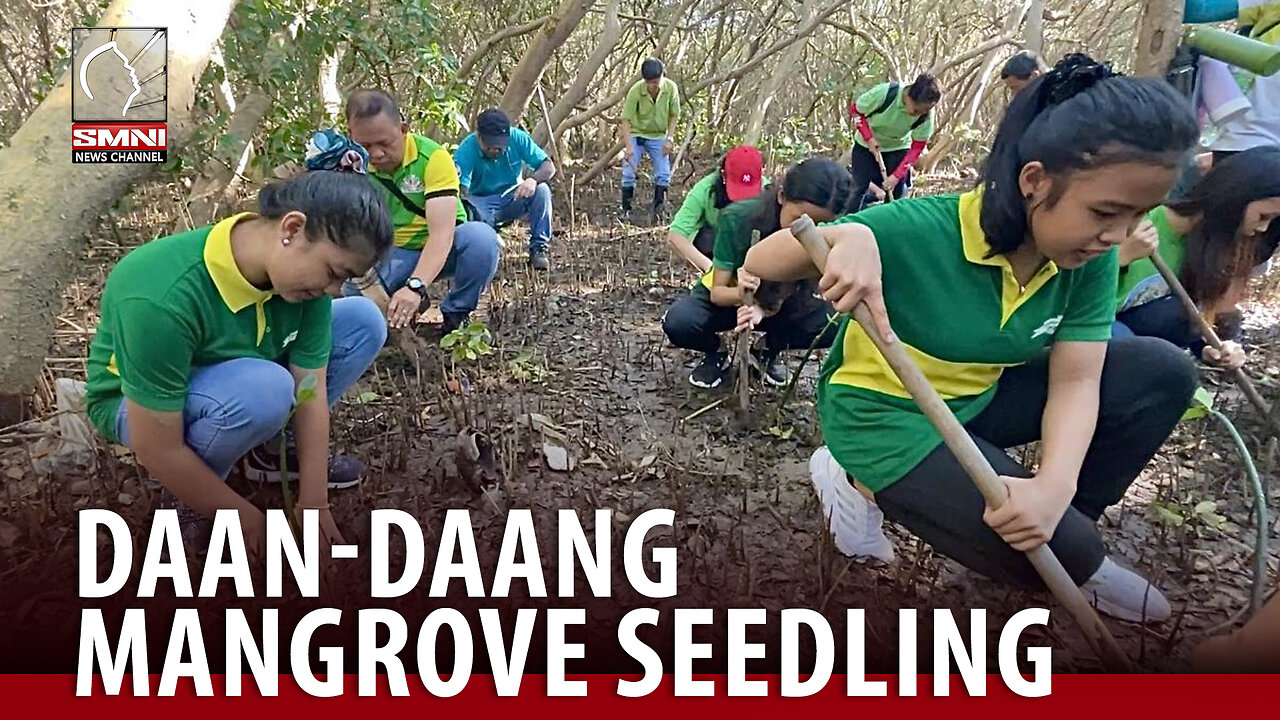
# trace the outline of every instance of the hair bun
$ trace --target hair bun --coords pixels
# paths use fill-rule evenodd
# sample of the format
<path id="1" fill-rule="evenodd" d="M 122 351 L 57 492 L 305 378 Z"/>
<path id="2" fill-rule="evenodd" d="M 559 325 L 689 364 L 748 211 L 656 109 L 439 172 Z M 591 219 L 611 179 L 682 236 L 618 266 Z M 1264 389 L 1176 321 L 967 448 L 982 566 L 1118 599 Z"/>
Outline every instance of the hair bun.
<path id="1" fill-rule="evenodd" d="M 1055 105 L 1087 90 L 1101 80 L 1119 75 L 1106 62 L 1098 62 L 1088 55 L 1079 53 L 1065 55 L 1046 76 L 1041 93 L 1044 106 Z"/>

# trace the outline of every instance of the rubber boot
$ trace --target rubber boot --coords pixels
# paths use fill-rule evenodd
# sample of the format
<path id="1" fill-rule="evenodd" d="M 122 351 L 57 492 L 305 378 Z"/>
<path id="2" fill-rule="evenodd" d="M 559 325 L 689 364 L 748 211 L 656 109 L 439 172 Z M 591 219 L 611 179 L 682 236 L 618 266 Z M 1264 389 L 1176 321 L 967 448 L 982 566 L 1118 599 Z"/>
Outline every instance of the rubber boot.
<path id="1" fill-rule="evenodd" d="M 632 214 L 632 203 L 634 195 L 634 187 L 629 187 L 623 186 L 621 193 L 621 207 L 619 215 L 620 219 L 625 222 L 630 222 Z"/>
<path id="2" fill-rule="evenodd" d="M 668 188 L 667 186 L 654 185 L 652 213 L 653 222 L 657 224 L 666 222 L 666 213 L 665 198 Z"/>

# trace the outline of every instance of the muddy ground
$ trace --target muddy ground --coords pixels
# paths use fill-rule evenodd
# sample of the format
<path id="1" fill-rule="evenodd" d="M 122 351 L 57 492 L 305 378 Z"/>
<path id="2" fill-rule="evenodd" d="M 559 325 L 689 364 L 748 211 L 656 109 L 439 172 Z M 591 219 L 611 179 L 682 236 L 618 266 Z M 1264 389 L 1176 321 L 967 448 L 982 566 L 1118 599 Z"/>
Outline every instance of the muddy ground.
<path id="1" fill-rule="evenodd" d="M 929 657 L 932 608 L 988 608 L 988 654 L 994 659 L 999 629 L 1010 615 L 1027 606 L 1054 606 L 1047 594 L 1009 589 L 968 571 L 891 526 L 899 561 L 889 568 L 849 562 L 830 545 L 807 474 L 807 457 L 821 442 L 813 405 L 816 362 L 806 367 L 792 402 L 777 412 L 781 391 L 752 384 L 750 413 L 739 414 L 732 381 L 716 391 L 697 390 L 685 380 L 696 358 L 666 345 L 659 324 L 664 308 L 689 288 L 694 275 L 669 257 L 660 230 L 618 224 L 609 218 L 610 200 L 591 192 L 558 198 L 554 266 L 549 276 L 532 276 L 523 263 L 524 228 L 507 229 L 504 262 L 479 318 L 489 325 L 494 353 L 474 361 L 452 362 L 429 323 L 418 341 L 393 341 L 336 413 L 335 443 L 371 463 L 372 477 L 357 489 L 330 494 L 346 536 L 368 548 L 369 508 L 401 508 L 421 519 L 431 551 L 446 509 L 470 506 L 481 557 L 488 568 L 497 554 L 504 532 L 503 507 L 532 509 L 551 594 L 555 595 L 556 510 L 574 508 L 589 528 L 592 508 L 613 509 L 615 558 L 628 522 L 648 508 L 672 508 L 677 518 L 672 533 L 651 534 L 649 545 L 679 549 L 679 595 L 674 599 L 651 601 L 631 593 L 616 561 L 612 601 L 510 598 L 487 605 L 507 607 L 589 606 L 586 640 L 600 662 L 577 670 L 630 669 L 612 662 L 610 640 L 618 615 L 631 607 L 813 608 L 827 615 L 843 647 L 845 608 L 866 608 L 868 667 L 896 672 L 899 608 L 919 608 L 921 658 Z M 1118 640 L 1142 671 L 1180 671 L 1198 638 L 1239 622 L 1249 598 L 1256 527 L 1248 481 L 1228 436 L 1211 418 L 1184 422 L 1120 505 L 1108 511 L 1103 527 L 1112 555 L 1156 580 L 1176 607 L 1173 621 L 1146 627 L 1108 621 Z M 126 516 L 141 546 L 157 496 L 126 452 L 101 446 L 95 469 L 42 475 L 35 470 L 50 435 L 47 425 L 32 423 L 0 431 L 0 635 L 31 649 L 21 657 L 5 652 L 6 666 L 70 670 L 77 628 L 75 510 L 108 507 Z M 81 377 L 103 275 L 124 250 L 169 228 L 173 188 L 154 185 L 109 217 L 94 235 L 79 279 L 68 290 L 36 404 L 50 413 L 53 377 Z M 1205 371 L 1204 386 L 1219 391 L 1218 406 L 1237 422 L 1271 490 L 1270 508 L 1277 508 L 1275 443 L 1267 445 L 1258 418 L 1221 376 Z M 1277 305 L 1257 300 L 1246 308 L 1252 374 L 1270 399 L 1280 375 L 1275 349 Z M 1064 612 L 1054 612 L 1048 631 L 1032 629 L 1022 644 L 1051 644 L 1058 671 L 1091 671 L 1100 667 Z M 472 466 L 458 460 L 458 433 L 465 427 L 483 432 L 498 449 L 501 496 L 478 494 Z M 367 571 L 357 565 L 340 571 L 335 604 L 362 607 Z M 420 592 L 390 603 L 411 613 L 442 605 L 486 606 L 464 598 L 428 599 Z M 263 507 L 283 507 L 278 487 L 256 487 L 233 475 L 233 485 Z M 547 439 L 566 448 L 574 466 L 566 472 L 550 469 L 542 444 Z M 533 412 L 553 425 L 549 435 L 521 420 Z M 119 595 L 98 605 L 116 610 L 139 602 Z M 198 602 L 207 611 L 245 602 L 229 599 Z M 671 640 L 668 624 L 652 638 L 656 648 Z M 776 631 L 761 633 L 776 661 Z M 1272 579 L 1280 562 L 1273 551 L 1268 558 Z M 1271 287 L 1260 287 L 1258 298 L 1274 297 Z M 1013 450 L 1032 461 L 1035 448 Z M 1273 515 L 1270 542 L 1280 530 Z"/>

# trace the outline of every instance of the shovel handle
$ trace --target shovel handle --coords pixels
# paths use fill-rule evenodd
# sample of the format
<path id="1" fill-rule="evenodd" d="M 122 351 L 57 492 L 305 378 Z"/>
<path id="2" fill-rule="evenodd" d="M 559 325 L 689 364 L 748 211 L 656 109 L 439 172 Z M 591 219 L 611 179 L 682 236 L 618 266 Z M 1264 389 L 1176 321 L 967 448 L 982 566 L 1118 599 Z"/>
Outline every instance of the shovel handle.
<path id="1" fill-rule="evenodd" d="M 1205 320 L 1196 304 L 1174 273 L 1157 252 L 1151 255 L 1150 259 L 1173 293 L 1180 301 L 1189 317 L 1195 322 L 1202 337 L 1208 345 L 1218 350 L 1222 349 L 1222 342 L 1211 325 Z M 1228 372 L 1246 397 L 1267 422 L 1273 434 L 1280 439 L 1280 423 L 1272 416 L 1269 404 L 1260 394 L 1242 368 L 1236 368 Z"/>
<path id="2" fill-rule="evenodd" d="M 942 437 L 944 442 L 977 486 L 989 507 L 998 508 L 1008 498 L 1008 490 L 991 465 L 906 351 L 901 342 L 886 343 L 880 336 L 865 304 L 860 302 L 852 314 L 885 359 L 906 390 Z M 1109 669 L 1131 671 L 1131 663 L 1078 587 L 1046 543 L 1025 554 L 1056 599 L 1068 609 L 1093 649 Z M 790 229 L 819 270 L 825 270 L 830 248 L 807 214 L 794 221 Z"/>

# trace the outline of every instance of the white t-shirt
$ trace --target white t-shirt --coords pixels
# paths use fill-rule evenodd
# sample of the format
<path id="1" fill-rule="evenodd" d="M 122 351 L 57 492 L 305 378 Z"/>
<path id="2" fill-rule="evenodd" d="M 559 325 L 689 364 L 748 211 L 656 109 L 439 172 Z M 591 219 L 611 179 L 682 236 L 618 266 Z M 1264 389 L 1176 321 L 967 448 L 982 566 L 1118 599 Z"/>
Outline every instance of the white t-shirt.
<path id="1" fill-rule="evenodd" d="M 1218 137 L 1210 144 L 1210 149 L 1220 151 L 1241 151 L 1264 145 L 1280 145 L 1280 71 L 1270 76 L 1257 76 L 1246 95 L 1252 104 L 1251 110 L 1238 118 L 1222 124 Z M 1263 4 L 1245 1 L 1240 6 Z"/>

